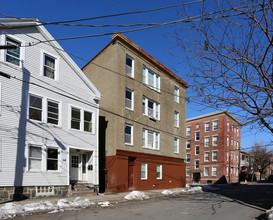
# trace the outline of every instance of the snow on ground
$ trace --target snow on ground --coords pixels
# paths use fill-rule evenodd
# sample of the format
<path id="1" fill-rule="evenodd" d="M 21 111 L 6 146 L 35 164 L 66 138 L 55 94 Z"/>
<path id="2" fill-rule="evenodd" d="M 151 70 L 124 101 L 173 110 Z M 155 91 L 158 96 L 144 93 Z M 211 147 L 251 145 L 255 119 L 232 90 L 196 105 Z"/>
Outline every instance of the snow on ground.
<path id="1" fill-rule="evenodd" d="M 71 201 L 70 201 L 66 199 L 62 199 L 58 200 L 57 204 L 54 204 L 48 201 L 39 202 L 35 203 L 31 203 L 23 205 L 21 205 L 13 203 L 7 203 L 0 208 L 0 219 L 12 218 L 16 216 L 22 216 L 27 215 L 32 212 L 39 211 L 52 211 L 48 213 L 54 213 L 67 210 L 72 210 L 81 208 L 85 208 L 97 204 L 87 199 L 82 200 L 78 197 Z"/>
<path id="2" fill-rule="evenodd" d="M 196 192 L 200 192 L 202 191 L 202 187 L 192 187 L 190 188 L 186 188 L 178 190 L 165 190 L 161 193 L 164 195 L 174 195 L 182 193 L 189 193 Z"/>
<path id="3" fill-rule="evenodd" d="M 266 213 L 268 220 L 273 220 L 273 207 L 271 207 L 271 209 L 266 211 Z"/>
<path id="4" fill-rule="evenodd" d="M 131 192 L 123 198 L 127 199 L 125 200 L 140 200 L 149 199 L 149 195 L 148 197 L 144 192 L 138 191 L 133 191 Z"/>

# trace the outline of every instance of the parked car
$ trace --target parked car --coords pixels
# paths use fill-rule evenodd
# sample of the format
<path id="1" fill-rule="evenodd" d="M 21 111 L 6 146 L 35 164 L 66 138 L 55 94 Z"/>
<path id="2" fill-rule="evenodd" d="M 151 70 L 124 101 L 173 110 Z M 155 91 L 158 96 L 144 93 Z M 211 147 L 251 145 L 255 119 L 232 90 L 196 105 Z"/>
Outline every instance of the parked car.
<path id="1" fill-rule="evenodd" d="M 273 175 L 269 175 L 267 179 L 267 182 L 273 182 Z"/>

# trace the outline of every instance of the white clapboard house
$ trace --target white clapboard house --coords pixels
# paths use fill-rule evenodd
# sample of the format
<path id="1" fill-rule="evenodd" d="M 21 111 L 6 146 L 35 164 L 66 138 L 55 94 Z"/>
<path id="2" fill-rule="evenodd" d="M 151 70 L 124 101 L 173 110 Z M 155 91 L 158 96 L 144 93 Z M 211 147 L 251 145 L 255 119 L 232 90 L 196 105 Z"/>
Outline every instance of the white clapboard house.
<path id="1" fill-rule="evenodd" d="M 79 182 L 89 184 L 89 188 L 93 186 L 98 186 L 98 136 L 99 102 L 101 95 L 97 89 L 59 44 L 54 39 L 44 26 L 40 25 L 38 20 L 34 18 L 24 18 L 20 19 L 0 18 L 0 133 L 0 201 L 15 199 L 30 198 L 39 196 L 60 195 L 64 196 L 71 193 L 71 183 Z"/>

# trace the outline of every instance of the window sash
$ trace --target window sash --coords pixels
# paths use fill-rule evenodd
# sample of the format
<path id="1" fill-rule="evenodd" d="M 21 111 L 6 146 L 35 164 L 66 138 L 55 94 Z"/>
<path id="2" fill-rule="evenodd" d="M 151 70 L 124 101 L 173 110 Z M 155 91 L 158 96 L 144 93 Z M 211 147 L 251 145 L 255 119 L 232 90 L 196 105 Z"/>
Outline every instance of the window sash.
<path id="1" fill-rule="evenodd" d="M 179 153 L 179 142 L 178 138 L 174 138 L 174 151 L 175 153 Z"/>
<path id="2" fill-rule="evenodd" d="M 205 137 L 205 147 L 209 147 L 209 143 L 210 141 L 209 137 Z"/>
<path id="3" fill-rule="evenodd" d="M 195 169 L 199 169 L 199 160 L 195 160 Z"/>
<path id="4" fill-rule="evenodd" d="M 179 113 L 178 112 L 174 112 L 174 125 L 175 127 L 179 127 Z"/>
<path id="5" fill-rule="evenodd" d="M 218 136 L 213 136 L 213 146 L 217 146 L 218 144 Z"/>
<path id="6" fill-rule="evenodd" d="M 204 167 L 204 176 L 209 176 L 209 167 Z"/>
<path id="7" fill-rule="evenodd" d="M 81 129 L 81 110 L 73 107 L 71 109 L 71 128 L 79 130 Z"/>
<path id="8" fill-rule="evenodd" d="M 190 176 L 190 168 L 186 168 L 186 176 Z"/>
<path id="9" fill-rule="evenodd" d="M 37 146 L 29 146 L 29 170 L 41 170 L 42 168 L 42 148 Z"/>
<path id="10" fill-rule="evenodd" d="M 212 159 L 213 161 L 217 161 L 218 153 L 217 151 L 213 151 L 212 154 Z"/>
<path id="11" fill-rule="evenodd" d="M 147 164 L 146 163 L 142 163 L 141 166 L 141 179 L 147 179 Z"/>
<path id="12" fill-rule="evenodd" d="M 186 162 L 189 163 L 190 161 L 190 154 L 186 154 Z"/>
<path id="13" fill-rule="evenodd" d="M 144 148 L 154 149 L 155 150 L 159 150 L 159 144 L 160 146 L 159 140 L 160 142 L 159 137 L 160 139 L 159 134 L 159 133 L 152 131 L 144 129 L 143 130 L 143 139 L 142 144 Z"/>
<path id="14" fill-rule="evenodd" d="M 200 140 L 200 132 L 195 132 L 195 140 L 198 141 Z"/>
<path id="15" fill-rule="evenodd" d="M 212 176 L 217 176 L 217 167 L 212 167 Z"/>
<path id="16" fill-rule="evenodd" d="M 190 141 L 187 141 L 186 144 L 186 149 L 190 149 Z"/>
<path id="17" fill-rule="evenodd" d="M 160 119 L 160 105 L 157 103 L 145 97 L 143 97 L 142 108 L 142 112 L 144 115 L 148 115 L 150 117 L 154 118 L 158 120 Z"/>
<path id="18" fill-rule="evenodd" d="M 218 128 L 218 121 L 213 121 L 213 130 L 217 130 Z"/>
<path id="19" fill-rule="evenodd" d="M 55 77 L 55 65 L 56 59 L 46 54 L 44 54 L 44 76 L 48 77 L 52 79 L 56 78 Z"/>
<path id="20" fill-rule="evenodd" d="M 42 117 L 43 103 L 42 98 L 34 95 L 30 95 L 29 98 L 29 119 L 37 120 L 38 121 L 42 121 Z"/>
<path id="21" fill-rule="evenodd" d="M 133 77 L 133 65 L 134 61 L 130 56 L 126 55 L 126 74 L 131 77 Z"/>
<path id="22" fill-rule="evenodd" d="M 92 130 L 93 128 L 92 117 L 92 113 L 87 111 L 84 111 L 84 131 L 90 132 L 94 131 Z"/>
<path id="23" fill-rule="evenodd" d="M 131 90 L 127 89 L 126 88 L 125 95 L 125 107 L 131 109 L 133 109 L 133 92 Z"/>
<path id="24" fill-rule="evenodd" d="M 174 101 L 178 103 L 179 103 L 179 88 L 175 87 L 174 88 Z"/>
<path id="25" fill-rule="evenodd" d="M 127 125 L 126 123 L 125 128 L 125 143 L 128 144 L 132 144 L 132 126 L 131 125 Z"/>
<path id="26" fill-rule="evenodd" d="M 207 133 L 210 129 L 210 123 L 208 122 L 206 123 L 205 124 L 205 130 Z"/>
<path id="27" fill-rule="evenodd" d="M 48 148 L 47 151 L 47 170 L 58 170 L 58 149 L 54 148 Z"/>
<path id="28" fill-rule="evenodd" d="M 160 90 L 160 76 L 144 66 L 143 67 L 143 83 L 144 83 L 149 86 L 153 89 L 158 90 L 156 91 Z"/>
<path id="29" fill-rule="evenodd" d="M 195 149 L 195 155 L 199 155 L 199 150 L 200 150 L 199 146 L 196 146 Z"/>
<path id="30" fill-rule="evenodd" d="M 162 179 L 162 165 L 158 164 L 157 167 L 157 179 Z"/>
<path id="31" fill-rule="evenodd" d="M 7 49 L 6 52 L 6 62 L 8 62 L 14 64 L 18 66 L 20 66 L 20 43 L 14 40 L 7 37 L 6 42 L 7 45 L 10 46 L 17 46 L 17 48 L 13 49 Z"/>
<path id="32" fill-rule="evenodd" d="M 209 152 L 204 152 L 204 161 L 209 161 Z"/>
<path id="33" fill-rule="evenodd" d="M 186 129 L 186 134 L 189 135 L 191 134 L 191 129 L 192 128 L 188 127 Z"/>
<path id="34" fill-rule="evenodd" d="M 47 103 L 47 122 L 49 123 L 58 125 L 59 121 L 59 103 L 57 102 L 52 101 L 48 100 Z"/>

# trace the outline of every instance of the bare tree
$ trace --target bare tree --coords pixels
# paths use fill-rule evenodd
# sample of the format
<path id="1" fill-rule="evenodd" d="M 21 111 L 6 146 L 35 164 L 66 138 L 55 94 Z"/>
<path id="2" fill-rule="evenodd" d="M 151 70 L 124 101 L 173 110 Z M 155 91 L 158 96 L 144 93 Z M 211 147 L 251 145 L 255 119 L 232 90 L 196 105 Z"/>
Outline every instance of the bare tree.
<path id="1" fill-rule="evenodd" d="M 269 151 L 266 146 L 259 144 L 256 143 L 253 147 L 252 145 L 250 152 L 249 151 L 251 158 L 251 166 L 252 166 L 254 171 L 256 172 L 260 172 L 260 180 L 262 175 L 262 173 L 263 175 L 266 169 L 272 162 L 271 157 L 272 159 L 272 151 Z"/>
<path id="2" fill-rule="evenodd" d="M 175 41 L 182 52 L 174 52 L 185 59 L 190 67 L 190 72 L 185 74 L 181 73 L 182 77 L 188 81 L 192 86 L 191 91 L 193 93 L 188 95 L 190 102 L 194 102 L 204 106 L 219 109 L 227 109 L 233 113 L 238 113 L 235 115 L 246 124 L 255 125 L 273 134 L 273 56 L 273 6 L 271 0 L 223 0 L 214 2 L 210 1 L 205 1 L 198 11 L 195 4 L 194 9 L 185 6 L 180 16 L 184 16 L 184 23 L 177 27 L 177 31 L 169 36 Z"/>

